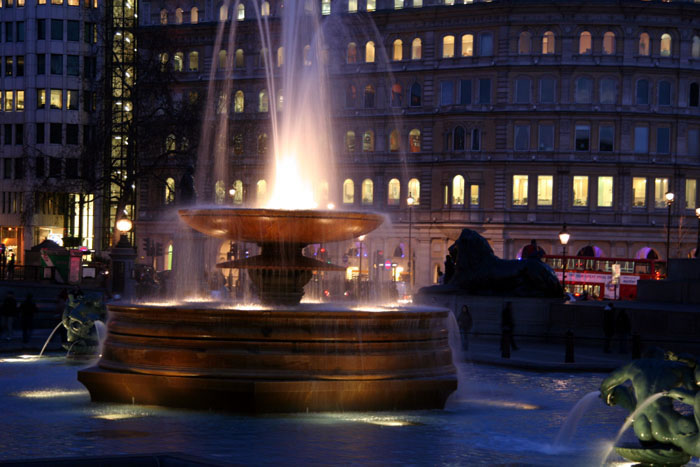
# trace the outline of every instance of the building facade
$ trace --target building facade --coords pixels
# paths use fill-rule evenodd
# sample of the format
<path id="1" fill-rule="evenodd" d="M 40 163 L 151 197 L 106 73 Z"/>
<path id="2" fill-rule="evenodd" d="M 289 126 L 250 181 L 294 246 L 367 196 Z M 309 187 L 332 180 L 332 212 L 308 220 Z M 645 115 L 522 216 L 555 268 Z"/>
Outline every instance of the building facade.
<path id="1" fill-rule="evenodd" d="M 485 235 L 498 256 L 514 259 L 533 238 L 551 255 L 562 252 L 557 235 L 565 223 L 571 235 L 568 252 L 586 249 L 608 257 L 666 257 L 666 238 L 670 227 L 670 257 L 693 255 L 697 234 L 698 181 L 700 177 L 700 25 L 700 4 L 694 2 L 626 1 L 538 1 L 446 2 L 390 0 L 323 1 L 308 10 L 331 29 L 325 49 L 332 91 L 333 140 L 340 179 L 330 188 L 343 208 L 385 212 L 391 222 L 364 240 L 328 246 L 329 259 L 357 273 L 362 250 L 363 272 L 370 280 L 408 279 L 409 257 L 414 256 L 413 281 L 417 287 L 436 282 L 449 246 L 466 227 Z M 224 186 L 218 202 L 250 205 L 266 192 L 265 167 L 270 158 L 266 135 L 278 103 L 268 103 L 256 10 L 272 25 L 272 63 L 280 53 L 275 45 L 276 20 L 283 3 L 141 2 L 139 19 L 144 49 L 151 36 L 167 37 L 169 50 L 153 50 L 175 74 L 172 93 L 181 100 L 206 96 L 210 70 L 223 62 L 214 42 L 220 22 L 237 23 L 235 50 L 223 51 L 233 57 L 233 86 L 229 97 L 231 149 L 227 171 L 236 194 L 230 199 Z M 160 178 L 152 178 L 139 192 L 137 234 L 157 239 L 168 248 L 173 242 L 165 212 L 181 175 L 182 165 L 163 166 Z M 162 144 L 178 144 L 177 130 Z M 167 257 L 155 258 L 159 268 L 167 267 Z M 390 268 L 378 271 L 373 265 L 388 261 Z M 665 195 L 670 191 L 676 196 L 669 208 Z M 223 81 L 226 73 L 214 72 L 215 82 Z M 318 255 L 320 245 L 308 250 Z"/>

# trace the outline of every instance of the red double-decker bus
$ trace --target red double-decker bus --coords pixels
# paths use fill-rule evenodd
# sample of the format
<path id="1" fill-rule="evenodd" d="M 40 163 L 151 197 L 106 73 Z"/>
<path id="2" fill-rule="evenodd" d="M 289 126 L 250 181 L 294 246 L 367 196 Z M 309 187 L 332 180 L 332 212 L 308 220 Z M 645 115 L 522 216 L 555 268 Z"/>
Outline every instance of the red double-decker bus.
<path id="1" fill-rule="evenodd" d="M 637 292 L 637 281 L 641 279 L 660 280 L 666 278 L 666 262 L 658 259 L 639 259 L 547 255 L 543 259 L 548 265 L 554 269 L 560 281 L 562 280 L 564 261 L 566 261 L 566 287 L 576 296 L 582 296 L 585 291 L 590 299 L 635 299 Z M 619 277 L 615 281 L 615 271 L 619 268 Z"/>

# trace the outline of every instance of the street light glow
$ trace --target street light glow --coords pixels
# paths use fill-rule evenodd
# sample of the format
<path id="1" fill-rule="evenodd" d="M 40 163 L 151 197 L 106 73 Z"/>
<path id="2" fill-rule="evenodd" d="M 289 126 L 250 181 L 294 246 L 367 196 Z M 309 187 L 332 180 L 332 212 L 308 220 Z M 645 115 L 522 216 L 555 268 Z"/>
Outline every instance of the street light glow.
<path id="1" fill-rule="evenodd" d="M 672 192 L 668 192 L 665 194 L 665 198 L 667 202 L 669 205 L 673 203 L 674 202 L 675 194 Z"/>

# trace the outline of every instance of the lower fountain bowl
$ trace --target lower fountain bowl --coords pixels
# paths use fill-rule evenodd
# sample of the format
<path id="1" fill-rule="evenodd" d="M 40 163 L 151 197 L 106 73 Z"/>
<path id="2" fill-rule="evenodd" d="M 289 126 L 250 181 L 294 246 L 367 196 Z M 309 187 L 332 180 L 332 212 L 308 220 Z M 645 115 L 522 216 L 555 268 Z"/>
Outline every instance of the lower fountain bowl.
<path id="1" fill-rule="evenodd" d="M 263 413 L 281 412 L 402 410 L 443 408 L 447 398 L 458 386 L 448 340 L 447 322 L 449 310 L 427 308 L 391 308 L 381 311 L 350 310 L 321 305 L 305 305 L 291 309 L 273 310 L 175 306 L 125 306 L 109 306 L 108 333 L 100 360 L 96 366 L 80 371 L 77 378 L 88 388 L 93 401 L 150 404 L 179 407 Z"/>

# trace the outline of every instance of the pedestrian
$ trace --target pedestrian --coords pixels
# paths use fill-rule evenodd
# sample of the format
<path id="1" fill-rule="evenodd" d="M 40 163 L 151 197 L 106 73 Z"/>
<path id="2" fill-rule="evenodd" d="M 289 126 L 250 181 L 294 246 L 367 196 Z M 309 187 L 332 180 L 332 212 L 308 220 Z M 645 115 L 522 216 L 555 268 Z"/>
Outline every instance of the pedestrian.
<path id="1" fill-rule="evenodd" d="M 626 311 L 622 309 L 617 311 L 615 323 L 616 333 L 618 334 L 619 342 L 619 353 L 627 353 L 627 343 L 629 338 L 631 334 L 631 323 L 628 315 Z"/>
<path id="2" fill-rule="evenodd" d="M 512 309 L 512 302 L 508 301 L 505 304 L 502 310 L 501 317 L 501 330 L 502 330 L 501 347 L 502 353 L 507 346 L 515 350 L 519 350 L 514 340 L 514 327 L 515 327 Z"/>
<path id="3" fill-rule="evenodd" d="M 33 328 L 33 324 L 34 316 L 38 310 L 32 294 L 29 292 L 20 307 L 20 315 L 22 328 L 23 344 L 28 344 Z"/>
<path id="4" fill-rule="evenodd" d="M 453 276 L 455 271 L 455 265 L 452 257 L 449 253 L 446 257 L 444 265 L 445 266 L 445 270 L 443 278 L 443 284 L 448 284 Z"/>
<path id="5" fill-rule="evenodd" d="M 603 310 L 603 320 L 604 342 L 604 353 L 611 353 L 611 345 L 613 337 L 615 333 L 615 326 L 616 328 L 615 320 L 616 320 L 614 307 L 612 303 L 607 303 Z"/>
<path id="6" fill-rule="evenodd" d="M 17 303 L 13 291 L 8 291 L 6 296 L 0 308 L 0 316 L 1 316 L 6 339 L 9 340 L 12 338 L 14 321 L 17 310 Z"/>
<path id="7" fill-rule="evenodd" d="M 7 278 L 8 280 L 12 280 L 14 276 L 15 260 L 15 255 L 16 254 L 12 253 L 9 260 L 7 264 Z"/>
<path id="8" fill-rule="evenodd" d="M 471 316 L 467 305 L 463 305 L 460 313 L 457 320 L 459 326 L 461 339 L 461 347 L 463 351 L 468 351 L 468 334 L 473 326 L 473 321 Z"/>

